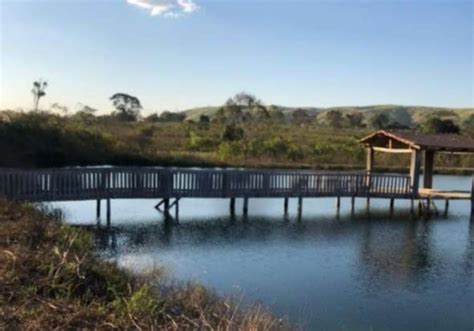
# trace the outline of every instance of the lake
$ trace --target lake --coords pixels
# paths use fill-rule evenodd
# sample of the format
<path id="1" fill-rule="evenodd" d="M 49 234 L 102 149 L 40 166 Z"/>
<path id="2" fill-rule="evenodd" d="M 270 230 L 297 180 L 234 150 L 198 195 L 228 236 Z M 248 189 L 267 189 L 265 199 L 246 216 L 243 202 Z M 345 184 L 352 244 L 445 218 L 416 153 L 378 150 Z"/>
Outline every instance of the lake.
<path id="1" fill-rule="evenodd" d="M 221 293 L 242 296 L 245 301 L 264 303 L 276 314 L 285 316 L 306 330 L 472 330 L 474 326 L 474 224 L 469 218 L 470 201 L 451 201 L 449 218 L 434 216 L 429 220 L 411 220 L 408 201 L 396 201 L 394 217 L 389 216 L 389 200 L 372 200 L 370 216 L 366 214 L 365 199 L 357 199 L 356 214 L 351 216 L 349 199 L 343 199 L 340 217 L 336 217 L 335 199 L 304 199 L 302 222 L 297 221 L 296 200 L 290 200 L 290 213 L 288 221 L 283 216 L 283 199 L 250 199 L 248 218 L 241 217 L 242 201 L 236 203 L 237 218 L 233 219 L 229 217 L 229 200 L 209 199 L 183 199 L 180 204 L 180 224 L 171 226 L 163 223 L 163 216 L 154 209 L 157 200 L 113 200 L 112 205 L 112 229 L 95 227 L 95 202 L 69 202 L 52 204 L 63 209 L 70 223 L 94 229 L 100 255 L 115 261 L 123 267 L 138 273 L 156 266 L 164 266 L 172 277 L 185 281 L 197 281 Z M 470 189 L 471 176 L 435 176 L 435 188 Z M 441 215 L 445 202 L 436 202 Z"/>

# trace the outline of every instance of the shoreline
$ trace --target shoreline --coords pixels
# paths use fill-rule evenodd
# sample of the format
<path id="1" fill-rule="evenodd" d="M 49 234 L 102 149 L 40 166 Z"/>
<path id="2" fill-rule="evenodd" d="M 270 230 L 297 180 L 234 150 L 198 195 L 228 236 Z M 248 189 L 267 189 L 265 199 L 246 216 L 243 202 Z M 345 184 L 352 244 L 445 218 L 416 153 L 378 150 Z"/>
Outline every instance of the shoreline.
<path id="1" fill-rule="evenodd" d="M 102 260 L 96 254 L 91 233 L 83 229 L 62 223 L 54 210 L 39 209 L 30 204 L 11 202 L 0 199 L 0 278 L 2 285 L 0 289 L 0 329 L 15 330 L 78 329 L 129 329 L 150 330 L 154 329 L 177 330 L 203 329 L 210 327 L 214 329 L 265 330 L 293 330 L 285 319 L 277 318 L 264 306 L 258 304 L 242 306 L 242 302 L 230 297 L 223 297 L 199 284 L 183 283 L 167 279 L 163 275 L 163 269 L 157 269 L 145 274 L 137 275 L 120 268 L 116 264 Z"/>

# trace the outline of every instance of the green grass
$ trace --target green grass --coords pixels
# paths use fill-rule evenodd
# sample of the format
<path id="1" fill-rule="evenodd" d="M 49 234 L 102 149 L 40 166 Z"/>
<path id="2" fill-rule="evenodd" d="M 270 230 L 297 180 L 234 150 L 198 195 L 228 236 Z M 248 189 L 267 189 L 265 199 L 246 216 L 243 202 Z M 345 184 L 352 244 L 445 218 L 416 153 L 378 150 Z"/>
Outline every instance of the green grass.
<path id="1" fill-rule="evenodd" d="M 42 113 L 12 113 L 8 121 L 0 122 L 0 148 L 3 152 L 0 162 L 0 167 L 47 167 L 101 165 L 149 165 L 189 167 L 193 166 L 208 167 L 216 166 L 225 167 L 257 167 L 335 169 L 363 169 L 365 164 L 365 152 L 358 140 L 374 130 L 364 128 L 333 128 L 315 121 L 301 125 L 289 123 L 251 122 L 243 124 L 244 134 L 242 139 L 235 141 L 223 141 L 222 137 L 224 125 L 214 122 L 206 125 L 192 122 L 176 123 L 120 122 L 110 117 L 94 117 L 86 124 L 83 119 L 75 117 L 63 117 Z M 439 154 L 436 159 L 436 170 L 444 172 L 460 172 L 472 170 L 474 166 L 474 155 L 443 155 Z M 406 155 L 376 154 L 376 166 L 380 169 L 388 169 L 394 171 L 405 171 L 408 167 L 409 161 Z M 445 116 L 451 114 L 452 110 L 442 110 Z M 375 110 L 366 109 L 365 112 L 378 111 L 380 107 Z M 418 112 L 428 111 L 422 107 Z"/>
<path id="2" fill-rule="evenodd" d="M 113 263 L 102 261 L 96 257 L 91 235 L 83 230 L 60 223 L 50 212 L 27 205 L 0 200 L 0 330 L 109 330 L 113 329 L 130 330 L 286 330 L 291 328 L 284 320 L 275 317 L 261 305 L 243 306 L 239 300 L 220 297 L 202 286 L 194 284 L 180 284 L 165 278 L 159 269 L 140 276 L 131 274 L 119 268 Z"/>

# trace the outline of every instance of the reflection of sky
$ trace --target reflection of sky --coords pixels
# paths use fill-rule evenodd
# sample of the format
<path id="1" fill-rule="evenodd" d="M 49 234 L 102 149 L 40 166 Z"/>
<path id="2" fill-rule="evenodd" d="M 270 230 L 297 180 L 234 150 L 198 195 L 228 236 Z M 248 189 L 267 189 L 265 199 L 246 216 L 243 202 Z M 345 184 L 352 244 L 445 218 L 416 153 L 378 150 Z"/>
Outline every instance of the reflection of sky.
<path id="1" fill-rule="evenodd" d="M 351 221 L 349 200 L 344 199 L 340 220 L 335 219 L 335 199 L 304 199 L 304 222 L 295 223 L 296 201 L 292 201 L 290 209 L 293 213 L 288 223 L 283 220 L 283 199 L 250 200 L 249 219 L 228 220 L 228 200 L 185 200 L 181 204 L 180 212 L 182 219 L 180 226 L 164 226 L 160 215 L 153 208 L 155 201 L 113 201 L 113 231 L 103 230 L 97 237 L 101 253 L 106 257 L 117 260 L 120 265 L 137 272 L 163 264 L 172 276 L 182 280 L 196 280 L 214 288 L 223 293 L 243 293 L 246 299 L 263 301 L 278 314 L 289 314 L 293 320 L 304 321 L 307 328 L 360 330 L 375 329 L 399 330 L 414 329 L 447 330 L 472 329 L 474 321 L 471 315 L 474 308 L 473 255 L 473 225 L 468 221 L 469 202 L 452 202 L 450 219 L 436 218 L 430 221 L 410 220 L 408 202 L 396 201 L 397 213 L 393 219 L 388 218 L 388 200 L 374 200 L 372 204 L 373 215 L 369 221 L 365 216 L 365 201 L 360 199 L 355 218 Z M 70 218 L 80 223 L 94 224 L 95 206 L 92 202 L 66 204 Z M 453 188 L 452 181 L 460 181 L 453 187 L 470 186 L 470 178 L 439 176 L 435 179 L 435 185 Z M 240 215 L 241 204 L 236 207 Z"/>

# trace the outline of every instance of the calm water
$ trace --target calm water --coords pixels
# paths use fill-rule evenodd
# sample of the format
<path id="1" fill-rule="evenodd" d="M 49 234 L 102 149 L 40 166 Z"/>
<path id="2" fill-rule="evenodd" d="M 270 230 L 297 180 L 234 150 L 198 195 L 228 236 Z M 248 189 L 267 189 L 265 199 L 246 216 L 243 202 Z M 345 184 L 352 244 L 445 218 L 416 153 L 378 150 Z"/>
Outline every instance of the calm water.
<path id="1" fill-rule="evenodd" d="M 118 200 L 112 202 L 112 230 L 96 231 L 102 256 L 115 260 L 123 267 L 139 272 L 157 265 L 164 265 L 175 279 L 199 281 L 223 294 L 243 294 L 245 300 L 263 302 L 279 315 L 285 315 L 305 329 L 340 330 L 474 330 L 474 222 L 469 221 L 469 202 L 451 202 L 450 218 L 435 217 L 429 221 L 422 220 L 410 221 L 408 202 L 396 201 L 396 214 L 391 220 L 388 214 L 388 200 L 373 200 L 371 218 L 366 217 L 363 199 L 358 202 L 356 215 L 351 219 L 349 200 L 344 199 L 340 218 L 335 218 L 335 199 L 304 199 L 304 220 L 296 223 L 296 201 L 290 201 L 290 221 L 283 220 L 283 199 L 250 199 L 249 217 L 245 220 L 238 216 L 234 221 L 228 217 L 228 200 L 185 200 L 180 203 L 181 224 L 177 226 L 164 226 L 161 215 L 152 208 L 157 201 L 145 200 Z M 95 225 L 95 204 L 90 202 L 55 203 L 65 211 L 72 224 Z M 471 177 L 437 176 L 435 180 L 435 187 L 470 189 Z M 236 211 L 242 211 L 239 202 Z M 437 205 L 442 209 L 444 202 Z"/>

